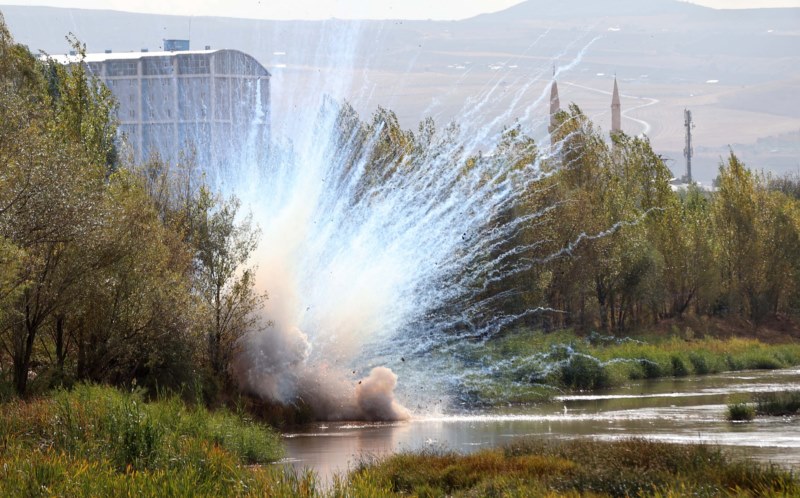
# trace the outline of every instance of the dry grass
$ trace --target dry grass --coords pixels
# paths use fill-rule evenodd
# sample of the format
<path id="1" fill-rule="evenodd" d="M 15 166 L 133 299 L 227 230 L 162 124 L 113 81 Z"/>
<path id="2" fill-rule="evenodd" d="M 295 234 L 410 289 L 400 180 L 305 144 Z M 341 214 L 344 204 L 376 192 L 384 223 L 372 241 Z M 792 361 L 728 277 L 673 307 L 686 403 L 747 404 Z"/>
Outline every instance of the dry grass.
<path id="1" fill-rule="evenodd" d="M 397 455 L 380 462 L 364 464 L 354 475 L 388 487 L 397 496 L 708 496 L 777 496 L 794 495 L 800 491 L 796 478 L 789 472 L 748 462 L 730 460 L 717 448 L 701 445 L 674 445 L 635 439 L 621 442 L 601 442 L 580 440 L 564 442 L 532 440 L 515 444 L 502 449 L 489 450 L 470 455 L 431 452 Z"/>

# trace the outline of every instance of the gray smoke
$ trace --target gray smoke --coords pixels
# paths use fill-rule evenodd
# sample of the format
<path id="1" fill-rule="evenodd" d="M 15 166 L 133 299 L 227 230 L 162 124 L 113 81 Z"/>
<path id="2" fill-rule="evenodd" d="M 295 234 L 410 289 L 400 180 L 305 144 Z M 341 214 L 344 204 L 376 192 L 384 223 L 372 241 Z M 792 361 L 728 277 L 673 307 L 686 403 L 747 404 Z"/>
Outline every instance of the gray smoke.
<path id="1" fill-rule="evenodd" d="M 323 361 L 310 360 L 311 346 L 306 335 L 296 327 L 291 326 L 284 329 L 272 327 L 244 338 L 240 354 L 234 368 L 234 372 L 243 388 L 271 401 L 286 404 L 302 401 L 310 406 L 319 420 L 347 420 L 390 421 L 410 419 L 410 413 L 393 397 L 398 378 L 388 367 L 374 367 L 368 376 L 359 380 L 352 379 L 345 370 Z"/>

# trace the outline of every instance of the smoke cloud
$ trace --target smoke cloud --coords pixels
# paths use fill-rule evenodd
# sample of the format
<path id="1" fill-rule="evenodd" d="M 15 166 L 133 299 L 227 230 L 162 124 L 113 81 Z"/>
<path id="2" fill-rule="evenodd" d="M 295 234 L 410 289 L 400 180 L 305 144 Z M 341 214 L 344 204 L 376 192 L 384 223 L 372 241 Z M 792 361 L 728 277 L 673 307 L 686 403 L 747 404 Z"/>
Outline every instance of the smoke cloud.
<path id="1" fill-rule="evenodd" d="M 244 346 L 234 369 L 240 383 L 247 390 L 272 401 L 287 404 L 302 401 L 308 404 L 320 420 L 396 421 L 410 419 L 410 412 L 395 399 L 396 375 L 387 367 L 375 367 L 364 379 L 347 381 L 347 372 L 326 362 L 314 362 L 309 359 L 311 346 L 306 335 L 295 326 L 283 330 L 272 328 L 246 338 Z"/>
<path id="2" fill-rule="evenodd" d="M 372 369 L 368 377 L 359 382 L 355 391 L 356 404 L 362 417 L 367 420 L 396 420 L 407 419 L 411 416 L 407 409 L 399 404 L 394 398 L 394 392 L 397 382 L 397 376 L 387 367 L 377 367 Z"/>

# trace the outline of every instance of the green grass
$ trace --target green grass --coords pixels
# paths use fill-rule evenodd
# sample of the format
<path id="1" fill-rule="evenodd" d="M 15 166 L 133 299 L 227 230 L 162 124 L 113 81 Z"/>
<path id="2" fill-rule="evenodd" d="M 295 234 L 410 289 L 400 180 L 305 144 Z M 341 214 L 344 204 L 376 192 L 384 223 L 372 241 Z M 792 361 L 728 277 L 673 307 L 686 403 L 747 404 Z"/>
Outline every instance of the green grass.
<path id="1" fill-rule="evenodd" d="M 800 414 L 800 391 L 790 391 L 786 392 L 760 393 L 754 397 L 756 402 L 755 411 L 758 415 L 779 416 L 788 416 Z"/>
<path id="2" fill-rule="evenodd" d="M 107 387 L 80 385 L 69 391 L 58 391 L 49 397 L 26 401 L 18 400 L 0 405 L 0 496 L 106 496 L 121 493 L 150 496 L 169 495 L 172 489 L 197 489 L 199 495 L 218 495 L 245 490 L 258 479 L 243 470 L 247 464 L 268 464 L 283 456 L 278 435 L 266 426 L 254 423 L 225 410 L 211 412 L 202 407 L 189 407 L 175 397 L 147 403 L 139 392 L 128 393 Z"/>
<path id="3" fill-rule="evenodd" d="M 467 367 L 481 366 L 481 374 L 465 377 L 460 388 L 470 402 L 481 404 L 527 403 L 545 400 L 547 396 L 559 390 L 593 390 L 622 385 L 634 380 L 710 374 L 728 371 L 759 369 L 774 369 L 800 365 L 800 344 L 766 344 L 753 339 L 734 338 L 725 340 L 710 338 L 689 340 L 676 336 L 635 339 L 609 337 L 593 334 L 585 338 L 567 330 L 549 333 L 520 329 L 470 349 L 463 356 Z"/>
<path id="4" fill-rule="evenodd" d="M 735 403 L 728 405 L 727 419 L 730 421 L 750 421 L 754 419 L 756 414 L 755 408 L 752 404 L 744 403 Z"/>

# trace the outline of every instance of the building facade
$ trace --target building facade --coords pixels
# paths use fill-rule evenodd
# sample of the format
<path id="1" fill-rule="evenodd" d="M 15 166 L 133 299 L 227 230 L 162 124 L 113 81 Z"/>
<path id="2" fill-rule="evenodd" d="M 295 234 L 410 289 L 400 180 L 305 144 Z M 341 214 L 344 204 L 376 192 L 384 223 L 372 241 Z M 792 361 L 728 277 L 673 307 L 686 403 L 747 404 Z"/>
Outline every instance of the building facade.
<path id="1" fill-rule="evenodd" d="M 84 61 L 91 71 L 105 83 L 118 101 L 119 130 L 135 161 L 146 160 L 156 154 L 168 161 L 178 160 L 181 153 L 194 155 L 195 160 L 200 166 L 222 165 L 237 159 L 251 142 L 264 147 L 269 134 L 270 112 L 270 73 L 251 56 L 236 50 L 213 50 L 87 54 Z"/>

